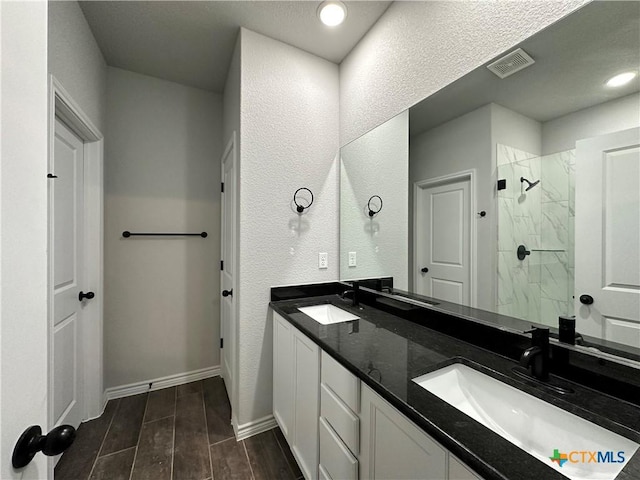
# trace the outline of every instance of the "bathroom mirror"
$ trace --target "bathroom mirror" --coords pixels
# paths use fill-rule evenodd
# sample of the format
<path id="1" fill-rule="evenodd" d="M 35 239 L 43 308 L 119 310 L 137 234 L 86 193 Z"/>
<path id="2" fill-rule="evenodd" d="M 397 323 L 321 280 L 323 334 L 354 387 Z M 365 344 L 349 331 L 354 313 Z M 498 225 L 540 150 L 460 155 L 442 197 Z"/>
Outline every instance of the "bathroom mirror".
<path id="1" fill-rule="evenodd" d="M 394 277 L 394 288 L 427 297 L 448 305 L 463 305 L 557 328 L 559 315 L 575 316 L 579 332 L 639 356 L 640 352 L 640 187 L 640 77 L 618 87 L 607 86 L 608 79 L 624 72 L 638 72 L 640 65 L 640 5 L 636 2 L 593 2 L 530 38 L 342 148 L 341 155 L 340 277 L 344 280 L 377 277 Z M 366 202 L 375 194 L 383 200 L 382 209 L 371 216 Z M 487 67 L 495 61 L 497 74 Z M 625 304 L 621 314 L 614 304 Z"/>

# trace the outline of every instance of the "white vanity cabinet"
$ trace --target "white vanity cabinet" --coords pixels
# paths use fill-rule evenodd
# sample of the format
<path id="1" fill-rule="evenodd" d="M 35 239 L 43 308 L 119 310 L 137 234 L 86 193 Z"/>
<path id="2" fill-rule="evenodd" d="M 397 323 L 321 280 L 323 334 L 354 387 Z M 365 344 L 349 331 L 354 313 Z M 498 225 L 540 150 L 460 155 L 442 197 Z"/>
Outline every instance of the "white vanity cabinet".
<path id="1" fill-rule="evenodd" d="M 274 357 L 273 368 L 273 406 L 274 416 L 290 446 L 293 454 L 306 480 L 318 479 L 319 430 L 318 432 L 320 373 L 320 348 L 313 342 L 274 311 L 273 346 Z"/>
<path id="2" fill-rule="evenodd" d="M 361 390 L 362 399 L 361 406 L 361 418 L 362 434 L 360 464 L 363 479 L 384 480 L 447 479 L 447 451 L 424 433 L 393 407 L 364 384 Z"/>
<path id="3" fill-rule="evenodd" d="M 321 415 L 319 420 L 320 428 L 320 469 L 325 478 L 332 480 L 359 480 L 358 456 L 360 443 L 360 420 L 358 416 L 360 399 L 360 380 L 325 352 L 321 353 Z"/>
<path id="4" fill-rule="evenodd" d="M 282 317 L 274 311 L 273 316 L 273 410 L 275 418 L 289 444 L 306 480 L 400 480 L 405 479 L 482 480 L 417 426 Z"/>

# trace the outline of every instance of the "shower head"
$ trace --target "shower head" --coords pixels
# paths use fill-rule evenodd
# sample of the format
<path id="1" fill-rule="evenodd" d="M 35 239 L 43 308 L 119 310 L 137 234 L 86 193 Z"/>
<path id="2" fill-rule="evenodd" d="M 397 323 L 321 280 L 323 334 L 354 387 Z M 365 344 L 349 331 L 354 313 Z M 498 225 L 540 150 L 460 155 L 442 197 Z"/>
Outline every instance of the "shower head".
<path id="1" fill-rule="evenodd" d="M 540 181 L 541 180 L 534 181 L 536 182 L 531 182 L 525 178 L 523 177 L 520 178 L 521 183 L 522 183 L 526 182 L 528 185 L 526 189 L 525 188 L 525 192 L 530 190 L 537 185 Z"/>

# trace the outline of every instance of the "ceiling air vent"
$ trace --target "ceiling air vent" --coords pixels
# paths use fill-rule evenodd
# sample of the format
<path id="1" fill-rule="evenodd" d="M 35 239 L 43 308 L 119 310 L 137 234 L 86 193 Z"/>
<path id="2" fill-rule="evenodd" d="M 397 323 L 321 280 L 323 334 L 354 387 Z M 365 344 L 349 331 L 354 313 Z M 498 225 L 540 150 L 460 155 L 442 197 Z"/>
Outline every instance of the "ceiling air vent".
<path id="1" fill-rule="evenodd" d="M 503 79 L 531 65 L 535 62 L 525 51 L 519 48 L 488 65 L 487 68 L 499 77 Z"/>

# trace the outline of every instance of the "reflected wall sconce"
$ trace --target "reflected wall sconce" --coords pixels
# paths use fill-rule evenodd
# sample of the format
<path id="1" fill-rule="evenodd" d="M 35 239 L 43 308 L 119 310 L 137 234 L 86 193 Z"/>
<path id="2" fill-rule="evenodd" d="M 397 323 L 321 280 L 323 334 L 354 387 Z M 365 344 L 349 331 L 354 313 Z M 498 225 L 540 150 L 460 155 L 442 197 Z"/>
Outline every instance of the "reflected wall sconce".
<path id="1" fill-rule="evenodd" d="M 383 202 L 380 196 L 376 195 L 374 195 L 369 198 L 367 205 L 368 213 L 369 217 L 373 217 L 381 211 L 383 206 Z M 379 199 L 379 206 L 377 210 L 373 210 L 371 202 L 375 198 Z M 374 203 L 374 208 L 375 206 L 375 201 Z"/>
<path id="2" fill-rule="evenodd" d="M 297 212 L 301 214 L 302 213 L 303 213 L 305 209 L 307 209 L 313 204 L 314 198 L 313 194 L 310 189 L 309 189 L 305 187 L 302 187 L 295 191 L 293 198 L 294 204 L 295 202 Z M 301 192 L 302 191 L 306 191 L 310 194 L 311 198 L 309 202 L 306 206 L 300 204 L 298 201 L 297 197 L 299 192 Z"/>

